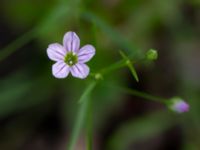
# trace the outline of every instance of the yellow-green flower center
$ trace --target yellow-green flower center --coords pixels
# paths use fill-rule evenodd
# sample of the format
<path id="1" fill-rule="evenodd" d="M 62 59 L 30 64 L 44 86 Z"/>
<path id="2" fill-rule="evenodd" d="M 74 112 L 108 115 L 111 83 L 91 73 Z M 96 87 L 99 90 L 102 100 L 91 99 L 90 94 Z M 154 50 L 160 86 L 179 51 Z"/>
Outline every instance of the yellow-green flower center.
<path id="1" fill-rule="evenodd" d="M 78 58 L 76 54 L 72 52 L 68 52 L 66 55 L 64 60 L 66 64 L 70 65 L 68 66 L 73 66 L 74 65 L 78 62 Z"/>

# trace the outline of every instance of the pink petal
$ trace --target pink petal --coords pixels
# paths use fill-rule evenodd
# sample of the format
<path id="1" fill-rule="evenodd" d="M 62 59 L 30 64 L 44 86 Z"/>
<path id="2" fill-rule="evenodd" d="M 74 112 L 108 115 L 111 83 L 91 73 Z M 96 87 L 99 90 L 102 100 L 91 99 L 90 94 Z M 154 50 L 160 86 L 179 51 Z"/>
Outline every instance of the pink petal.
<path id="1" fill-rule="evenodd" d="M 80 63 L 84 63 L 90 60 L 95 54 L 95 48 L 91 45 L 84 45 L 86 46 L 82 47 L 78 53 L 78 62 Z"/>
<path id="2" fill-rule="evenodd" d="M 52 71 L 53 75 L 57 78 L 64 78 L 68 76 L 69 72 L 69 67 L 70 66 L 66 65 L 67 64 L 62 61 L 59 62 L 56 62 L 52 67 Z"/>
<path id="3" fill-rule="evenodd" d="M 70 68 L 70 70 L 72 74 L 72 76 L 83 79 L 87 77 L 89 73 L 89 67 L 87 65 L 83 64 L 77 64 L 73 66 Z"/>
<path id="4" fill-rule="evenodd" d="M 180 113 L 187 112 L 189 111 L 189 105 L 184 101 L 179 101 L 181 102 L 177 102 L 174 106 L 174 110 Z"/>
<path id="5" fill-rule="evenodd" d="M 80 40 L 76 33 L 74 32 L 70 32 L 72 31 L 68 32 L 64 35 L 63 44 L 67 51 L 71 51 L 76 52 L 79 50 L 80 44 Z"/>
<path id="6" fill-rule="evenodd" d="M 66 51 L 64 47 L 61 45 L 57 43 L 53 43 L 55 44 L 50 44 L 47 49 L 47 54 L 49 58 L 50 59 L 54 61 L 57 61 L 64 60 L 65 54 L 66 56 Z"/>

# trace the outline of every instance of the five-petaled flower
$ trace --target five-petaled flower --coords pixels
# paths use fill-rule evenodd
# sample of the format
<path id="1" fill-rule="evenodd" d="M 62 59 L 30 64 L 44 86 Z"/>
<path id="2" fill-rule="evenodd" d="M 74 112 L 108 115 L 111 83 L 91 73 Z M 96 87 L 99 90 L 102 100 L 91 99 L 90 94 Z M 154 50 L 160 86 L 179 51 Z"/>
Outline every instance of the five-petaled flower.
<path id="1" fill-rule="evenodd" d="M 86 45 L 81 48 L 80 47 L 80 40 L 76 33 L 70 31 L 65 34 L 63 40 L 63 46 L 57 43 L 50 44 L 47 49 L 47 54 L 50 59 L 57 62 L 52 66 L 52 71 L 53 75 L 57 78 L 64 78 L 68 76 L 69 72 L 71 72 L 72 76 L 83 79 L 87 77 L 89 73 L 89 68 L 85 63 L 89 61 L 95 54 L 95 48 L 91 45 Z"/>

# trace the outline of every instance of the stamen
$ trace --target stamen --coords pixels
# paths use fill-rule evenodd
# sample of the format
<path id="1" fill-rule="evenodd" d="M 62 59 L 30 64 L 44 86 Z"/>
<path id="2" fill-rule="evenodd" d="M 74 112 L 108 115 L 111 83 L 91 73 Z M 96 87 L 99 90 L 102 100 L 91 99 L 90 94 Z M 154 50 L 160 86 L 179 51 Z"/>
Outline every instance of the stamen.
<path id="1" fill-rule="evenodd" d="M 72 66 L 76 64 L 78 60 L 78 58 L 76 54 L 77 53 L 69 52 L 68 52 L 65 57 L 65 63 L 69 65 L 70 66 Z"/>

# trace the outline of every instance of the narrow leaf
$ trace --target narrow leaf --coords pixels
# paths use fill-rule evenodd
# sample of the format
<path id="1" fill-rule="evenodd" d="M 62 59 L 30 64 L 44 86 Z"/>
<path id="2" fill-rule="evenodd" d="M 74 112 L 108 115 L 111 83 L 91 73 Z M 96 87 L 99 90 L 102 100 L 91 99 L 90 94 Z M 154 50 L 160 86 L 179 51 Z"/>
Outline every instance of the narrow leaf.
<path id="1" fill-rule="evenodd" d="M 35 39 L 36 34 L 34 34 L 35 30 L 35 29 L 32 30 L 27 32 L 23 35 L 22 35 L 18 38 L 12 42 L 7 46 L 5 48 L 1 49 L 0 54 L 0 61 L 4 60 L 5 59 L 13 53 L 22 47 L 26 44 L 30 42 L 34 37 Z"/>
<path id="2" fill-rule="evenodd" d="M 86 20 L 94 24 L 100 29 L 108 35 L 113 42 L 123 49 L 125 49 L 129 54 L 135 56 L 133 57 L 138 58 L 142 56 L 142 51 L 141 51 L 137 48 L 127 39 L 122 35 L 108 23 L 104 20 L 92 12 L 87 11 L 83 13 L 82 17 Z"/>
<path id="3" fill-rule="evenodd" d="M 139 81 L 139 80 L 136 70 L 132 64 L 130 60 L 125 54 L 124 52 L 120 51 L 119 52 L 123 59 L 125 59 L 126 63 L 126 64 L 130 70 L 133 76 L 138 83 Z"/>
<path id="4" fill-rule="evenodd" d="M 81 97 L 80 96 L 79 103 L 82 103 L 90 93 L 94 88 L 96 84 L 96 82 L 93 82 L 90 84 L 89 85 L 86 89 Z"/>
<path id="5" fill-rule="evenodd" d="M 80 105 L 79 111 L 75 122 L 74 129 L 73 129 L 71 138 L 69 144 L 68 150 L 74 150 L 75 148 L 75 146 L 77 142 L 79 134 L 84 123 L 87 112 L 88 107 L 89 103 L 89 97 L 96 84 L 96 82 L 91 82 L 91 84 L 89 84 L 89 85 L 85 90 L 80 98 L 79 102 L 81 102 Z"/>

